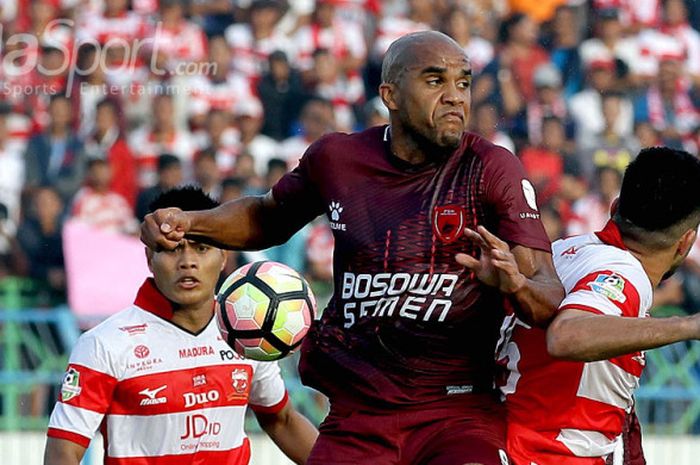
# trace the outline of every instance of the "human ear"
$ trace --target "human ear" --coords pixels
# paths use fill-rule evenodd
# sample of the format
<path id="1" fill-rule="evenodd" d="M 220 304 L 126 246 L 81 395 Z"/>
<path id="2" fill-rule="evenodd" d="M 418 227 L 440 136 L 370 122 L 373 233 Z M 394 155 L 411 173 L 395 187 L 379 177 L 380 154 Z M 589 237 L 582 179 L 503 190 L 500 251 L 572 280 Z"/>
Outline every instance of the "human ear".
<path id="1" fill-rule="evenodd" d="M 395 111 L 399 109 L 396 102 L 396 96 L 398 92 L 395 84 L 391 83 L 382 83 L 379 88 L 379 94 L 382 100 L 385 105 L 390 111 Z"/>

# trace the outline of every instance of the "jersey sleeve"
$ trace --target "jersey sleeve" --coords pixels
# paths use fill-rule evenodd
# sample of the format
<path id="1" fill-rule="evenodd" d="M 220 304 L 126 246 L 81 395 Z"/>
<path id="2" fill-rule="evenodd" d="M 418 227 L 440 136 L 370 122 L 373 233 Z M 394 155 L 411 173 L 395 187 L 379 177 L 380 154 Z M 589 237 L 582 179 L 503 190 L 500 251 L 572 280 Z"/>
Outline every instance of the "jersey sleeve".
<path id="1" fill-rule="evenodd" d="M 87 447 L 101 423 L 112 401 L 113 393 L 117 383 L 117 379 L 111 354 L 99 339 L 89 332 L 81 336 L 73 350 L 63 380 L 58 399 L 50 418 L 47 436 L 67 440 Z"/>
<path id="2" fill-rule="evenodd" d="M 288 395 L 283 381 L 281 376 L 279 367 L 276 362 L 257 363 L 254 371 L 249 401 L 250 407 L 257 413 L 266 413 L 273 414 L 278 412 L 288 403 Z"/>
<path id="3" fill-rule="evenodd" d="M 644 317 L 647 309 L 646 301 L 651 299 L 641 298 L 639 288 L 643 289 L 641 284 L 630 279 L 630 275 L 608 269 L 602 269 L 590 273 L 581 278 L 566 296 L 560 305 L 559 311 L 570 309 L 581 310 L 597 314 L 630 317 Z"/>
<path id="4" fill-rule="evenodd" d="M 290 214 L 298 218 L 301 224 L 307 223 L 324 212 L 324 204 L 320 190 L 320 183 L 324 170 L 324 153 L 326 149 L 324 137 L 310 145 L 295 168 L 290 172 L 286 174 L 273 186 L 272 191 L 273 198 Z"/>
<path id="5" fill-rule="evenodd" d="M 497 223 L 493 232 L 504 241 L 530 248 L 551 252 L 550 243 L 540 219 L 534 187 L 527 178 L 523 167 L 518 158 L 503 148 L 495 146 L 485 158 L 485 165 L 483 177 L 486 185 L 486 199 L 488 206 L 495 214 Z"/>

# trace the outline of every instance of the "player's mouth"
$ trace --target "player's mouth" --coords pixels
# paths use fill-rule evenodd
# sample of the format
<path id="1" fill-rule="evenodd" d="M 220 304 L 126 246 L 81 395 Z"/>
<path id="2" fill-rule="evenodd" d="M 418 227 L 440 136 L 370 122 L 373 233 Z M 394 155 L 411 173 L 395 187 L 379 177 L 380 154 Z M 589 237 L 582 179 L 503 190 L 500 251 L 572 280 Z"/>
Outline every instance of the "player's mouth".
<path id="1" fill-rule="evenodd" d="M 180 277 L 176 283 L 179 288 L 186 290 L 190 290 L 195 288 L 199 286 L 200 282 L 199 280 L 191 276 Z"/>
<path id="2" fill-rule="evenodd" d="M 446 121 L 462 124 L 464 120 L 464 117 L 462 113 L 455 111 L 450 111 L 441 115 L 441 119 L 448 120 Z"/>

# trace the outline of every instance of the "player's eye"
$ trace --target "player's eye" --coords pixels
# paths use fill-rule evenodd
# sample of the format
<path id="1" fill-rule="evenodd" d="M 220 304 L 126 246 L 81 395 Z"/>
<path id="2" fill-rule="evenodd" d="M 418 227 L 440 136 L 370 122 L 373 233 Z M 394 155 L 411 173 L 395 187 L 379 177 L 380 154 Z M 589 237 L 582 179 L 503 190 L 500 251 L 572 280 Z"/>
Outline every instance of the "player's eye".
<path id="1" fill-rule="evenodd" d="M 441 82 L 442 81 L 440 78 L 434 77 L 435 78 L 430 78 L 426 81 L 429 86 L 434 87 L 438 86 Z"/>
<path id="2" fill-rule="evenodd" d="M 202 244 L 199 244 L 197 248 L 198 251 L 203 253 L 209 250 L 210 247 L 206 245 Z"/>
<path id="3" fill-rule="evenodd" d="M 471 85 L 471 81 L 469 80 L 462 80 L 464 81 L 459 81 L 457 85 L 458 85 L 459 88 L 464 89 L 468 89 Z"/>

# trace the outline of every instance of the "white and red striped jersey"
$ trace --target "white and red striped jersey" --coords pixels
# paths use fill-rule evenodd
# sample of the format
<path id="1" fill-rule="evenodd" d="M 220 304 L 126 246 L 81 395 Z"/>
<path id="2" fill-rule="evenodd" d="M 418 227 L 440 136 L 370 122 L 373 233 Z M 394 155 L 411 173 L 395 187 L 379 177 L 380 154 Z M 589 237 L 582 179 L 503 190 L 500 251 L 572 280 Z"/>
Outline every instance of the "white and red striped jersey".
<path id="1" fill-rule="evenodd" d="M 225 39 L 231 48 L 233 68 L 247 77 L 253 83 L 266 71 L 268 64 L 268 58 L 271 53 L 278 50 L 285 52 L 290 62 L 294 62 L 296 54 L 293 41 L 286 35 L 276 31 L 269 37 L 257 41 L 249 24 L 235 24 L 228 27 L 225 32 Z"/>
<path id="2" fill-rule="evenodd" d="M 137 166 L 139 186 L 145 188 L 155 185 L 157 181 L 157 165 L 158 157 L 163 154 L 171 154 L 177 156 L 181 161 L 186 180 L 192 172 L 192 163 L 196 147 L 191 135 L 188 131 L 176 129 L 172 136 L 165 140 L 160 140 L 150 127 L 142 127 L 137 129 L 130 135 L 128 143 L 136 161 Z"/>
<path id="3" fill-rule="evenodd" d="M 575 362 L 555 360 L 547 352 L 545 330 L 529 326 L 512 315 L 506 318 L 499 343 L 499 362 L 508 369 L 508 378 L 501 388 L 508 410 L 508 453 L 516 465 L 604 465 L 604 457 L 613 452 L 622 431 L 625 416 L 633 406 L 633 392 L 637 387 L 645 362 L 642 352 L 594 362 Z M 559 310 L 573 309 L 626 318 L 645 318 L 652 303 L 652 286 L 640 262 L 625 248 L 616 225 L 611 220 L 602 231 L 560 240 L 552 245 L 554 265 L 566 292 Z"/>
<path id="4" fill-rule="evenodd" d="M 336 122 L 338 130 L 350 132 L 354 129 L 355 121 L 353 106 L 362 102 L 364 98 L 364 84 L 361 76 L 355 75 L 347 77 L 339 75 L 333 83 L 328 82 L 318 83 L 315 89 L 315 93 L 319 96 L 331 102 L 333 106 Z"/>
<path id="5" fill-rule="evenodd" d="M 394 41 L 403 36 L 411 33 L 423 31 L 431 29 L 430 25 L 416 22 L 407 18 L 399 17 L 385 16 L 379 23 L 377 30 L 377 35 L 374 44 L 373 52 L 376 57 L 383 57 L 389 47 Z"/>
<path id="6" fill-rule="evenodd" d="M 654 27 L 659 24 L 661 16 L 660 0 L 594 0 L 593 5 L 596 10 L 607 9 L 618 9 L 621 23 L 626 26 L 633 26 Z"/>
<path id="7" fill-rule="evenodd" d="M 115 233 L 135 233 L 139 227 L 133 211 L 127 200 L 121 195 L 115 191 L 99 192 L 86 185 L 78 191 L 73 200 L 71 214 L 72 218 L 82 221 L 97 228 Z"/>
<path id="8" fill-rule="evenodd" d="M 153 49 L 165 53 L 173 66 L 182 63 L 198 63 L 206 57 L 206 37 L 200 26 L 194 22 L 183 19 L 175 28 L 167 28 L 158 23 L 149 26 L 146 34 L 149 38 L 153 38 L 153 42 L 151 45 Z"/>
<path id="9" fill-rule="evenodd" d="M 349 57 L 364 59 L 367 54 L 367 50 L 362 30 L 360 25 L 335 19 L 330 28 L 322 28 L 317 24 L 311 24 L 303 27 L 295 34 L 294 39 L 297 51 L 298 67 L 303 70 L 309 70 L 313 64 L 313 52 L 318 49 L 326 49 L 339 61 Z"/>
<path id="10" fill-rule="evenodd" d="M 134 305 L 113 316 L 83 335 L 73 349 L 58 401 L 50 418 L 47 436 L 68 440 L 86 447 L 99 428 L 105 438 L 105 465 L 175 465 L 209 463 L 247 465 L 250 455 L 249 442 L 244 431 L 244 417 L 247 405 L 257 412 L 275 413 L 282 409 L 289 400 L 276 363 L 261 363 L 240 358 L 221 338 L 214 318 L 200 334 L 192 334 L 171 323 L 172 307 L 150 279 L 140 288 Z"/>
<path id="11" fill-rule="evenodd" d="M 233 113 L 237 104 L 248 99 L 253 98 L 253 93 L 250 82 L 241 74 L 237 72 L 232 72 L 227 75 L 226 79 L 218 82 L 213 80 L 209 76 L 199 75 L 190 77 L 187 86 L 188 91 L 190 95 L 188 113 L 191 115 L 203 115 L 207 113 L 211 110 L 220 110 Z"/>
<path id="12" fill-rule="evenodd" d="M 88 9 L 81 15 L 76 28 L 76 39 L 80 42 L 86 42 L 92 39 L 97 40 L 99 43 L 104 44 L 111 40 L 115 43 L 124 43 L 121 41 L 125 41 L 132 47 L 132 41 L 141 39 L 145 37 L 147 26 L 143 18 L 137 13 L 130 11 L 125 11 L 121 15 L 114 17 L 107 17 L 93 10 Z"/>

